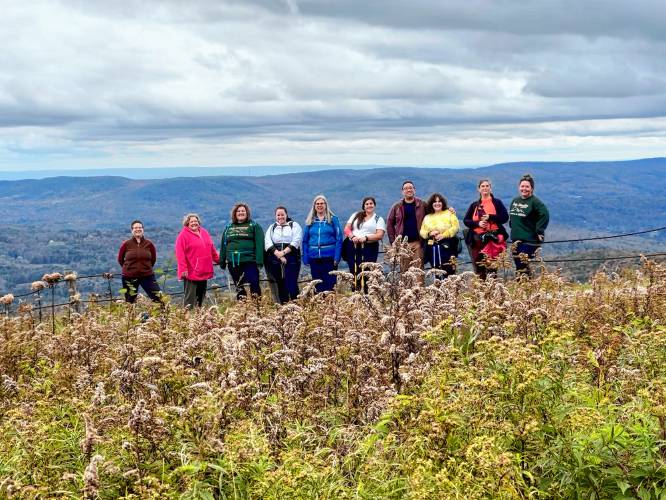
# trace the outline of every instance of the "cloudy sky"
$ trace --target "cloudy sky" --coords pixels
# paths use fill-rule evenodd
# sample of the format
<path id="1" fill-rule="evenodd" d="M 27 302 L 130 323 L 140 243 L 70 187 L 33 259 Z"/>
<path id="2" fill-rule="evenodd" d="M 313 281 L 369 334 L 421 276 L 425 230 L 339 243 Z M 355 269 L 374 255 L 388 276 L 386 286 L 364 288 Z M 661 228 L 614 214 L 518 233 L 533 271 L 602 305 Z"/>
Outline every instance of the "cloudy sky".
<path id="1" fill-rule="evenodd" d="M 3 0 L 0 21 L 0 170 L 114 167 L 351 164 L 470 166 L 522 160 L 603 160 L 666 156 L 666 37 L 664 0 L 416 0 L 402 1 L 380 0 L 113 0 Z"/>

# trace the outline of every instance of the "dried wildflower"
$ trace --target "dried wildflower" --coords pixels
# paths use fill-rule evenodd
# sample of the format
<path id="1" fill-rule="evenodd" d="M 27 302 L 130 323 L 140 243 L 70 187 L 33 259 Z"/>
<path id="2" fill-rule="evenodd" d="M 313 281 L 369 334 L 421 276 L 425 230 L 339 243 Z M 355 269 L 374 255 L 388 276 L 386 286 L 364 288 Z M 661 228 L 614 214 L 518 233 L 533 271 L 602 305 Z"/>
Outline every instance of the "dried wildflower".
<path id="1" fill-rule="evenodd" d="M 57 273 L 48 273 L 43 275 L 42 280 L 43 281 L 48 285 L 46 286 L 52 286 L 62 279 L 62 274 L 55 272 Z"/>
<path id="2" fill-rule="evenodd" d="M 135 362 L 134 366 L 134 370 L 139 370 L 142 368 L 149 368 L 165 364 L 164 360 L 158 356 L 147 356 L 140 359 Z"/>
<path id="3" fill-rule="evenodd" d="M 12 294 L 7 294 L 1 297 L 0 298 L 0 304 L 9 305 L 14 302 L 14 295 Z"/>
<path id="4" fill-rule="evenodd" d="M 126 471 L 122 474 L 123 478 L 127 479 L 130 478 L 136 478 L 140 477 L 140 474 L 138 469 L 134 468 Z"/>
<path id="5" fill-rule="evenodd" d="M 187 413 L 187 411 L 185 408 L 177 406 L 172 406 L 165 408 L 169 411 L 174 413 L 180 417 L 181 417 Z"/>
<path id="6" fill-rule="evenodd" d="M 92 405 L 95 407 L 99 407 L 104 405 L 106 400 L 106 395 L 103 382 L 99 382 L 96 386 L 94 394 L 92 398 Z"/>
<path id="7" fill-rule="evenodd" d="M 89 456 L 92 452 L 93 446 L 99 442 L 99 437 L 92 421 L 90 417 L 86 414 L 84 414 L 85 428 L 85 436 L 80 442 L 80 447 L 85 456 Z"/>
<path id="8" fill-rule="evenodd" d="M 298 297 L 300 298 L 313 297 L 316 293 L 316 285 L 323 281 L 314 279 L 309 282 L 302 288 L 300 293 Z"/>
<path id="9" fill-rule="evenodd" d="M 33 309 L 33 305 L 27 302 L 21 302 L 18 308 L 18 313 L 21 314 L 25 314 L 30 313 Z"/>
<path id="10" fill-rule="evenodd" d="M 127 370 L 120 369 L 116 369 L 111 372 L 110 377 L 115 380 L 121 393 L 128 395 L 133 394 L 134 390 L 134 386 L 138 379 L 137 373 Z"/>
<path id="11" fill-rule="evenodd" d="M 31 284 L 31 290 L 34 291 L 38 291 L 42 290 L 48 286 L 48 285 L 45 281 L 41 280 L 42 281 L 36 281 Z"/>
<path id="12" fill-rule="evenodd" d="M 12 378 L 5 374 L 2 374 L 2 382 L 1 386 L 3 390 L 6 394 L 14 394 L 18 393 L 18 384 Z"/>
<path id="13" fill-rule="evenodd" d="M 74 481 L 78 480 L 78 476 L 75 474 L 69 472 L 65 472 L 61 477 L 62 481 Z"/>
<path id="14" fill-rule="evenodd" d="M 197 382 L 187 387 L 188 389 L 210 391 L 211 389 L 210 384 L 207 382 Z"/>
<path id="15" fill-rule="evenodd" d="M 137 402 L 132 412 L 128 421 L 128 425 L 131 430 L 136 433 L 140 433 L 146 423 L 150 422 L 152 417 L 150 411 L 146 407 L 146 401 L 142 399 Z"/>
<path id="16" fill-rule="evenodd" d="M 102 462 L 105 459 L 100 455 L 95 455 L 91 460 L 84 472 L 83 479 L 84 482 L 83 493 L 85 499 L 92 499 L 97 498 L 100 485 L 98 473 L 98 464 Z"/>
<path id="17" fill-rule="evenodd" d="M 66 281 L 76 281 L 77 279 L 77 274 L 74 272 L 72 272 L 67 274 L 62 278 Z"/>

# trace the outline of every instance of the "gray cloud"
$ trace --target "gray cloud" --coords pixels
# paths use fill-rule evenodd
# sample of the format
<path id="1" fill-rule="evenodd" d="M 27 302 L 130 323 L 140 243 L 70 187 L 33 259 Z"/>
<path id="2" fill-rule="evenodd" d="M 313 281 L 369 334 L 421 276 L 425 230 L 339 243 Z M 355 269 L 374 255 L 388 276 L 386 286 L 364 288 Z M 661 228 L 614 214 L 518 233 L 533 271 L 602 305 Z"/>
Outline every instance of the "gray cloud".
<path id="1" fill-rule="evenodd" d="M 614 137 L 632 151 L 628 137 L 640 137 L 643 150 L 652 152 L 662 137 L 650 122 L 666 115 L 666 43 L 660 24 L 660 2 L 530 2 L 477 0 L 465 3 L 429 2 L 279 0 L 218 2 L 181 0 L 97 2 L 42 0 L 8 7 L 0 23 L 0 41 L 3 45 L 3 73 L 0 77 L 0 149 L 12 157 L 76 158 L 123 164 L 133 158 L 166 163 L 194 158 L 201 164 L 218 162 L 222 146 L 230 163 L 269 162 L 283 156 L 294 162 L 353 160 L 354 153 L 365 162 L 373 150 L 378 160 L 386 160 L 388 152 L 411 152 L 431 159 L 443 143 L 472 155 L 482 149 L 505 148 L 505 153 L 543 151 L 555 154 L 558 141 L 548 141 L 548 135 L 573 144 L 592 137 Z M 588 154 L 603 147 L 591 140 Z M 287 143 L 290 152 L 279 151 Z"/>
<path id="2" fill-rule="evenodd" d="M 489 32 L 503 32 L 521 34 L 580 34 L 588 37 L 613 36 L 665 39 L 662 19 L 663 3 L 659 0 L 640 0 L 629 2 L 622 0 L 593 0 L 585 2 L 574 0 L 541 1 L 503 0 L 469 0 L 465 2 L 436 2 L 428 0 L 415 0 L 403 1 L 369 0 L 358 2 L 354 0 L 298 0 L 300 14 L 307 15 L 346 18 L 365 23 L 412 29 L 457 30 L 471 30 Z M 278 3 L 260 0 L 256 4 L 279 10 Z"/>

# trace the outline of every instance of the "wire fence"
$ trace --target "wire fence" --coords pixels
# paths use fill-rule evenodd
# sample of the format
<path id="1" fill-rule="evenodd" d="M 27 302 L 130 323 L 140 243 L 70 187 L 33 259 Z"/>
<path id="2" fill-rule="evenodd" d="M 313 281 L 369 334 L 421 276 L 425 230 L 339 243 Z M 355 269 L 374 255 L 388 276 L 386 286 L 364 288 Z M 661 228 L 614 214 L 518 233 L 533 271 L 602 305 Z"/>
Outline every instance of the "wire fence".
<path id="1" fill-rule="evenodd" d="M 119 274 L 102 272 L 78 276 L 73 273 L 64 276 L 58 273 L 44 275 L 41 280 L 32 283 L 32 290 L 28 292 L 19 294 L 6 294 L 0 298 L 0 307 L 4 308 L 1 312 L 6 315 L 21 311 L 21 306 L 26 304 L 28 298 L 33 298 L 31 310 L 37 309 L 40 321 L 42 321 L 45 310 L 50 310 L 53 316 L 56 309 L 66 307 L 79 313 L 84 305 L 110 303 L 121 301 L 125 299 L 122 289 L 117 290 L 115 295 L 112 282 L 123 277 Z M 546 264 L 563 263 L 615 261 L 638 259 L 643 257 L 652 258 L 666 257 L 666 252 L 656 252 L 614 256 L 591 257 L 541 258 L 530 260 L 534 262 L 541 262 Z M 618 234 L 569 239 L 551 240 L 545 241 L 541 244 L 529 243 L 538 246 L 549 244 L 568 243 L 614 239 L 647 234 L 666 230 L 665 226 L 657 228 Z M 103 294 L 91 292 L 86 300 L 82 298 L 77 290 L 77 281 L 104 279 L 107 283 L 107 291 Z M 167 288 L 167 278 L 176 272 L 175 268 L 160 269 L 160 279 L 164 279 L 162 293 L 170 297 L 175 297 L 183 295 L 184 291 Z M 207 291 L 228 289 L 232 294 L 235 290 L 236 285 L 230 280 L 225 271 L 222 283 L 213 283 L 208 287 Z M 55 302 L 55 288 L 65 283 L 68 287 L 68 300 L 64 302 Z M 470 265 L 475 264 L 470 260 L 457 260 L 456 265 Z M 302 284 L 311 282 L 313 278 L 301 278 L 297 283 Z M 12 309 L 16 299 L 20 299 L 16 311 Z M 271 279 L 263 278 L 259 282 L 270 283 Z M 51 297 L 49 303 L 45 304 L 45 298 L 47 294 Z M 378 254 L 384 254 L 386 250 L 381 250 Z"/>

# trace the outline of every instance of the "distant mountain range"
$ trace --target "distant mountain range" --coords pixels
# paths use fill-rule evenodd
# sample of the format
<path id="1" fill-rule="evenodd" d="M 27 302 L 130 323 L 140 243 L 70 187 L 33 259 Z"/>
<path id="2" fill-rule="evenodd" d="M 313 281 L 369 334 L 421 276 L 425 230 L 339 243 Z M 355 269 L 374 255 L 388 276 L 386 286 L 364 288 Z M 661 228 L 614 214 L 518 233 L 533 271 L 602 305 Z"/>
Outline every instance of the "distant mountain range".
<path id="1" fill-rule="evenodd" d="M 400 198 L 400 185 L 404 179 L 414 180 L 419 197 L 426 197 L 434 191 L 440 191 L 461 214 L 475 198 L 478 178 L 492 178 L 495 194 L 508 203 L 516 193 L 516 186 L 521 173 L 530 172 L 536 178 L 536 193 L 550 208 L 554 226 L 571 231 L 615 232 L 664 224 L 666 210 L 660 200 L 666 186 L 666 158 L 619 162 L 537 163 L 533 162 L 500 164 L 476 169 L 448 169 L 395 167 L 357 170 L 342 169 L 262 176 L 214 176 L 140 180 L 106 176 L 84 177 L 58 177 L 39 180 L 0 181 L 0 214 L 7 223 L 79 229 L 99 229 L 124 228 L 132 219 L 141 218 L 147 225 L 178 228 L 183 214 L 190 211 L 199 212 L 212 230 L 220 230 L 227 220 L 230 207 L 238 200 L 248 201 L 256 219 L 263 223 L 271 222 L 274 207 L 279 204 L 287 206 L 293 219 L 303 220 L 315 194 L 325 193 L 333 209 L 345 218 L 358 209 L 363 196 L 374 195 L 377 199 L 379 213 L 386 214 L 392 203 Z"/>
<path id="2" fill-rule="evenodd" d="M 462 217 L 470 203 L 477 198 L 476 188 L 479 178 L 491 178 L 496 195 L 507 204 L 516 195 L 518 178 L 527 171 L 536 178 L 536 193 L 550 208 L 552 222 L 546 235 L 550 240 L 622 233 L 666 226 L 666 208 L 662 200 L 666 187 L 666 157 L 631 161 L 605 162 L 548 163 L 528 162 L 500 164 L 482 168 L 449 169 L 394 167 L 359 169 L 335 169 L 262 176 L 215 176 L 154 179 L 132 179 L 111 176 L 57 177 L 38 180 L 0 181 L 0 215 L 6 227 L 0 238 L 0 288 L 9 288 L 38 277 L 38 273 L 65 268 L 91 272 L 116 268 L 115 257 L 119 243 L 128 236 L 128 225 L 134 219 L 143 219 L 148 235 L 156 240 L 161 260 L 172 258 L 173 243 L 185 212 L 198 212 L 203 218 L 204 224 L 217 242 L 228 220 L 231 206 L 240 199 L 250 204 L 253 217 L 264 226 L 272 222 L 274 206 L 285 204 L 294 220 L 303 221 L 315 195 L 323 192 L 343 221 L 360 208 L 361 199 L 368 195 L 376 196 L 379 214 L 385 217 L 392 203 L 399 199 L 402 181 L 409 179 L 415 183 L 418 196 L 424 198 L 434 191 L 441 192 Z M 666 251 L 666 231 L 636 237 L 602 241 L 598 244 L 576 244 L 575 251 L 598 249 L 645 251 Z M 571 245 L 549 245 L 548 252 L 555 255 L 575 250 Z"/>
<path id="3" fill-rule="evenodd" d="M 108 176 L 125 177 L 129 179 L 159 179 L 181 177 L 219 176 L 257 176 L 320 171 L 322 170 L 351 169 L 358 170 L 363 169 L 380 168 L 380 165 L 353 165 L 349 166 L 331 165 L 281 165 L 277 166 L 210 167 L 161 167 L 149 168 L 145 167 L 133 168 L 68 169 L 13 171 L 0 171 L 0 180 L 11 180 L 42 179 L 54 177 L 91 177 Z"/>

